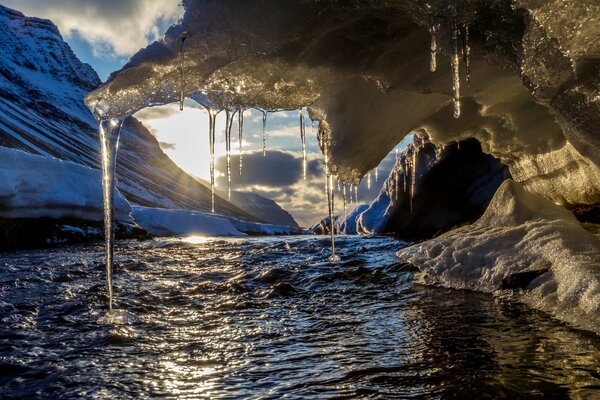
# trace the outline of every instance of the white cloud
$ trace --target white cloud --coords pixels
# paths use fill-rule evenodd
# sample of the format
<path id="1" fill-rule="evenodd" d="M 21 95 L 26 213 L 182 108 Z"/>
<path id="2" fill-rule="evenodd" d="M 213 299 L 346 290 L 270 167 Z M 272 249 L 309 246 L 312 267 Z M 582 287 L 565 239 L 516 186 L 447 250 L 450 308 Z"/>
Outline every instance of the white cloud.
<path id="1" fill-rule="evenodd" d="M 2 0 L 2 4 L 21 11 L 27 15 L 50 19 L 58 26 L 62 34 L 68 39 L 72 34 L 77 33 L 91 45 L 95 56 L 100 57 L 119 57 L 130 56 L 140 49 L 160 37 L 161 26 L 175 22 L 182 14 L 183 10 L 178 0 L 76 0 Z"/>

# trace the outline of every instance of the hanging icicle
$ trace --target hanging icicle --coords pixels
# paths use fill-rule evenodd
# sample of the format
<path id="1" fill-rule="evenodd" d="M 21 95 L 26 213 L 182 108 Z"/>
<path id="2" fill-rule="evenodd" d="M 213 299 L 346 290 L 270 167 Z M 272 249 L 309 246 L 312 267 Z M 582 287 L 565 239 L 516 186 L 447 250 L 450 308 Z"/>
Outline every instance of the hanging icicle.
<path id="1" fill-rule="evenodd" d="M 468 87 L 470 87 L 471 79 L 471 68 L 470 66 L 471 50 L 469 42 L 469 26 L 465 24 L 462 27 L 462 42 L 463 62 L 465 66 L 465 79 Z"/>
<path id="2" fill-rule="evenodd" d="M 211 191 L 211 210 L 213 214 L 215 211 L 215 149 L 216 127 L 216 116 L 219 113 L 207 108 L 209 116 L 209 136 L 210 158 L 210 169 Z"/>
<path id="3" fill-rule="evenodd" d="M 243 132 L 244 116 L 243 118 L 244 109 L 241 108 L 237 110 L 238 114 L 238 134 L 239 156 L 239 174 L 241 177 L 243 168 L 242 149 Z"/>
<path id="4" fill-rule="evenodd" d="M 300 115 L 300 128 L 301 144 L 302 154 L 303 160 L 302 158 L 303 178 L 305 181 L 306 177 L 306 165 L 307 167 L 306 158 L 306 135 L 304 117 L 303 109 L 301 107 L 299 117 Z"/>
<path id="5" fill-rule="evenodd" d="M 411 185 L 410 200 L 410 204 L 411 214 L 413 211 L 413 200 L 415 193 L 416 187 L 417 165 L 417 156 L 418 150 L 413 147 L 411 167 L 412 176 L 411 177 Z"/>
<path id="6" fill-rule="evenodd" d="M 263 157 L 266 156 L 266 136 L 267 116 L 267 112 L 263 110 L 261 110 L 262 114 L 262 133 L 263 153 Z"/>
<path id="7" fill-rule="evenodd" d="M 378 182 L 378 165 L 375 169 L 375 182 Z"/>
<path id="8" fill-rule="evenodd" d="M 324 158 L 325 189 L 328 205 L 329 222 L 330 224 L 329 228 L 331 239 L 331 255 L 329 259 L 332 261 L 338 261 L 340 257 L 335 254 L 335 218 L 333 176 L 330 170 L 330 158 L 331 138 L 328 131 L 319 131 L 318 139 Z"/>
<path id="9" fill-rule="evenodd" d="M 346 187 L 347 189 L 347 184 L 348 183 L 344 182 L 342 188 L 343 209 L 344 215 L 344 229 L 343 233 L 346 234 L 347 232 L 347 192 Z"/>
<path id="10" fill-rule="evenodd" d="M 431 38 L 430 43 L 430 71 L 435 72 L 437 68 L 437 41 L 436 37 L 438 28 L 436 24 L 433 16 L 429 16 L 429 30 Z"/>
<path id="11" fill-rule="evenodd" d="M 452 84 L 453 94 L 453 103 L 454 109 L 453 114 L 454 118 L 459 118 L 461 113 L 460 104 L 460 74 L 459 67 L 460 69 L 459 54 L 459 32 L 456 14 L 456 10 L 453 6 L 450 11 L 451 13 L 450 19 L 451 41 L 452 54 L 451 55 Z"/>
<path id="12" fill-rule="evenodd" d="M 371 188 L 371 171 L 369 171 L 367 177 L 367 189 L 370 190 Z"/>
<path id="13" fill-rule="evenodd" d="M 185 41 L 188 36 L 188 32 L 186 31 L 181 34 L 180 60 L 180 102 L 179 107 L 182 112 L 184 108 L 185 90 L 185 71 L 184 67 L 185 59 L 185 51 L 184 47 Z"/>
<path id="14" fill-rule="evenodd" d="M 113 300 L 112 279 L 114 248 L 114 210 L 115 176 L 116 162 L 120 132 L 124 119 L 103 119 L 99 121 L 99 129 L 102 169 L 102 181 L 104 212 L 105 259 L 107 285 L 108 291 L 109 306 L 109 311 L 113 309 Z"/>
<path id="15" fill-rule="evenodd" d="M 234 115 L 235 115 L 235 111 L 231 112 L 229 109 L 225 109 L 226 113 L 225 139 L 226 145 L 226 152 L 227 170 L 228 192 L 228 199 L 231 200 L 231 133 Z"/>

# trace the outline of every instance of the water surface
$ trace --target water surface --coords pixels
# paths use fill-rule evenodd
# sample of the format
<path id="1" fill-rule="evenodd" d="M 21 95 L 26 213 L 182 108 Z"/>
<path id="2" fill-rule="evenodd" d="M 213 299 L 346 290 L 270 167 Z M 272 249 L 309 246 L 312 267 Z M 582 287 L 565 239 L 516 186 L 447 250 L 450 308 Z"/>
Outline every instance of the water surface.
<path id="1" fill-rule="evenodd" d="M 106 310 L 102 247 L 93 245 L 0 254 L 0 398 L 58 397 L 63 398 L 329 398 L 495 398 L 600 398 L 600 340 L 597 335 L 572 329 L 509 298 L 416 285 L 404 268 L 395 264 L 395 252 L 404 244 L 388 237 L 363 238 L 347 236 L 338 240 L 341 263 L 330 263 L 327 238 L 297 237 L 233 239 L 161 240 L 119 243 L 116 252 L 115 307 L 126 310 L 132 319 L 123 325 L 99 324 Z"/>

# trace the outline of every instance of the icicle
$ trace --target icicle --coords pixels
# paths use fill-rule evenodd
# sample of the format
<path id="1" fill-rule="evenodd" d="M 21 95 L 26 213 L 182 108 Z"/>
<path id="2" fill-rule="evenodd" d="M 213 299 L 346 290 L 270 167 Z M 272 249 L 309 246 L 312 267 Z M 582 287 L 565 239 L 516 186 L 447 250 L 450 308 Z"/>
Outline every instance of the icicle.
<path id="1" fill-rule="evenodd" d="M 470 87 L 471 77 L 470 59 L 471 55 L 471 49 L 469 43 L 469 26 L 465 24 L 462 30 L 462 42 L 463 60 L 465 67 L 465 79 L 468 86 Z"/>
<path id="2" fill-rule="evenodd" d="M 395 187 L 395 200 L 398 201 L 399 183 L 399 167 L 398 169 L 396 165 L 395 170 L 395 175 L 394 179 Z"/>
<path id="3" fill-rule="evenodd" d="M 184 107 L 185 91 L 185 87 L 184 64 L 185 58 L 184 43 L 188 36 L 188 32 L 186 31 L 181 34 L 180 60 L 180 111 L 183 111 Z"/>
<path id="4" fill-rule="evenodd" d="M 262 115 L 262 132 L 263 152 L 263 157 L 266 156 L 266 132 L 267 116 L 267 112 L 262 110 L 261 109 Z"/>
<path id="5" fill-rule="evenodd" d="M 332 261 L 336 261 L 340 259 L 335 253 L 335 232 L 334 209 L 333 175 L 330 173 L 329 158 L 331 137 L 323 131 L 319 134 L 319 141 L 324 157 L 325 188 L 326 195 L 328 203 L 328 208 L 330 225 L 331 245 L 331 255 L 329 259 Z"/>
<path id="6" fill-rule="evenodd" d="M 459 31 L 456 19 L 456 8 L 451 9 L 452 14 L 450 19 L 451 39 L 452 51 L 451 60 L 452 78 L 453 100 L 454 110 L 453 114 L 454 118 L 459 118 L 461 110 L 460 109 L 460 73 L 459 69 L 460 65 L 459 60 Z"/>
<path id="7" fill-rule="evenodd" d="M 236 111 L 232 112 L 228 109 L 226 109 L 226 121 L 225 132 L 226 150 L 227 170 L 228 192 L 228 199 L 231 200 L 231 131 L 233 122 L 233 118 Z"/>
<path id="8" fill-rule="evenodd" d="M 239 174 L 241 177 L 243 168 L 242 150 L 243 130 L 244 118 L 243 116 L 244 110 L 240 108 L 237 112 L 238 112 L 238 132 L 239 154 Z"/>
<path id="9" fill-rule="evenodd" d="M 210 169 L 211 191 L 211 210 L 213 214 L 215 211 L 215 148 L 216 126 L 216 117 L 219 112 L 215 112 L 211 109 L 207 108 L 209 119 L 209 137 L 210 159 Z"/>
<path id="10" fill-rule="evenodd" d="M 99 131 L 101 150 L 102 172 L 102 180 L 104 211 L 105 256 L 107 285 L 109 304 L 109 310 L 112 310 L 113 306 L 112 275 L 113 267 L 114 243 L 114 203 L 116 162 L 120 132 L 123 123 L 125 119 L 104 119 L 99 122 Z"/>
<path id="11" fill-rule="evenodd" d="M 306 159 L 306 135 L 304 117 L 303 111 L 304 110 L 300 109 L 300 128 L 301 144 L 303 159 L 302 163 L 303 173 L 303 179 L 306 179 L 306 164 L 307 166 Z"/>
<path id="12" fill-rule="evenodd" d="M 335 220 L 334 195 L 334 191 L 332 190 L 333 180 L 333 175 L 328 172 L 328 190 L 329 188 L 328 197 L 329 212 L 330 224 L 331 248 L 331 255 L 329 259 L 332 261 L 337 261 L 341 258 L 335 254 Z"/>
<path id="13" fill-rule="evenodd" d="M 344 182 L 343 187 L 342 197 L 343 201 L 344 221 L 344 229 L 343 233 L 346 234 L 347 232 L 347 195 L 346 186 L 347 186 L 346 182 Z"/>
<path id="14" fill-rule="evenodd" d="M 378 165 L 375 169 L 375 182 L 378 182 Z"/>
<path id="15" fill-rule="evenodd" d="M 371 171 L 368 172 L 367 181 L 367 189 L 370 190 L 371 188 Z"/>
<path id="16" fill-rule="evenodd" d="M 417 161 L 417 150 L 413 148 L 412 157 L 411 170 L 412 174 L 411 179 L 411 185 L 410 202 L 411 214 L 413 211 L 413 200 L 415 193 L 416 187 L 416 183 Z"/>
<path id="17" fill-rule="evenodd" d="M 354 186 L 355 200 L 355 201 L 358 206 L 358 185 L 356 185 Z"/>
<path id="18" fill-rule="evenodd" d="M 435 72 L 437 68 L 437 44 L 436 40 L 437 28 L 433 17 L 430 17 L 429 26 L 429 31 L 431 36 L 430 47 L 430 71 Z"/>
<path id="19" fill-rule="evenodd" d="M 410 173 L 410 167 L 407 158 L 408 155 L 405 153 L 406 154 L 404 160 L 404 165 L 403 169 L 404 173 L 403 186 L 403 192 L 406 193 L 407 191 L 407 174 Z"/>

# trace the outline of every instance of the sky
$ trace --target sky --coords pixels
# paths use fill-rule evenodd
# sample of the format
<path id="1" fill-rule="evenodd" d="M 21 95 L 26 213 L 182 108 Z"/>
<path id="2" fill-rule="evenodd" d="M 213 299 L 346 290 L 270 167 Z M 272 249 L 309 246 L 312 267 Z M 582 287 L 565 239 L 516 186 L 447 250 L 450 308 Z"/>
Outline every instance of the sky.
<path id="1" fill-rule="evenodd" d="M 0 4 L 19 10 L 28 15 L 52 20 L 80 60 L 90 64 L 104 81 L 112 72 L 121 68 L 133 54 L 150 43 L 160 38 L 163 32 L 183 15 L 183 9 L 178 0 L 0 0 Z M 262 155 L 262 116 L 255 110 L 247 110 L 244 115 L 243 170 L 240 177 L 237 139 L 232 142 L 233 160 L 232 189 L 258 193 L 274 200 L 293 215 L 301 226 L 310 226 L 328 215 L 321 162 L 322 156 L 318 147 L 315 128 L 314 132 L 307 117 L 307 177 L 303 177 L 298 111 L 269 113 L 267 128 L 267 156 Z M 181 112 L 178 105 L 174 104 L 142 110 L 135 115 L 158 140 L 164 152 L 185 171 L 200 179 L 209 180 L 208 119 L 206 114 L 193 100 L 186 100 L 185 109 Z M 217 120 L 217 185 L 220 190 L 227 190 L 224 132 L 224 113 L 220 113 Z M 394 156 L 391 152 L 381 163 L 378 183 L 372 178 L 370 190 L 365 178 L 359 188 L 359 203 L 369 202 L 376 196 L 394 161 Z"/>

